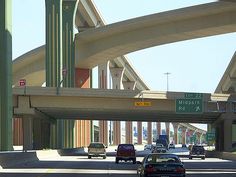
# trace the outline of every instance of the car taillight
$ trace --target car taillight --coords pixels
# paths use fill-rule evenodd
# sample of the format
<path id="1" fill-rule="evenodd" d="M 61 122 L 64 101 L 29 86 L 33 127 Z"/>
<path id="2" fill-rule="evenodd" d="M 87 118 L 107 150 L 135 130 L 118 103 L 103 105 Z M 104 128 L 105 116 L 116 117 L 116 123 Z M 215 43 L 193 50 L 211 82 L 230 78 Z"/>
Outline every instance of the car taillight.
<path id="1" fill-rule="evenodd" d="M 177 167 L 175 171 L 178 173 L 185 173 L 185 169 L 180 167 Z"/>
<path id="2" fill-rule="evenodd" d="M 148 165 L 146 169 L 147 172 L 153 172 L 154 170 L 153 166 L 152 165 Z"/>

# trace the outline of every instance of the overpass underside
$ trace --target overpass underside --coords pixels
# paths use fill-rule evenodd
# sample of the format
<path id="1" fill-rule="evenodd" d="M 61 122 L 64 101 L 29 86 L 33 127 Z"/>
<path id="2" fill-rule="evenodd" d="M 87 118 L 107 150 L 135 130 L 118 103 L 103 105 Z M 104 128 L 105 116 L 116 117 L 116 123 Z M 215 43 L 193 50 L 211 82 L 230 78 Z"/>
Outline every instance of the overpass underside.
<path id="1" fill-rule="evenodd" d="M 216 102 L 212 103 L 212 99 L 226 102 L 228 98 L 228 95 L 223 95 L 211 96 L 206 93 L 204 97 L 203 112 L 197 113 L 176 113 L 176 99 L 183 97 L 183 93 L 171 92 L 168 93 L 164 92 L 151 92 L 144 94 L 139 91 L 125 90 L 115 90 L 93 89 L 60 88 L 60 92 L 55 88 L 27 87 L 26 91 L 22 88 L 14 88 L 14 116 L 21 116 L 25 114 L 32 114 L 32 116 L 39 117 L 42 115 L 47 118 L 54 119 L 74 119 L 97 120 L 109 120 L 132 121 L 143 121 L 166 122 L 206 123 L 212 125 L 224 112 L 220 111 L 216 109 Z M 150 106 L 138 106 L 134 104 L 138 102 L 149 102 Z"/>

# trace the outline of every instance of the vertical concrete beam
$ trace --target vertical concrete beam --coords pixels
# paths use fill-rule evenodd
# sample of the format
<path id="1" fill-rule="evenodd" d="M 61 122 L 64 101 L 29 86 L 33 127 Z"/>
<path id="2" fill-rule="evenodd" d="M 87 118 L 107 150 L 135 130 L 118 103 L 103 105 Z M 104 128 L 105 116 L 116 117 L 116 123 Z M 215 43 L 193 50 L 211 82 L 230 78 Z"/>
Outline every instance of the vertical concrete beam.
<path id="1" fill-rule="evenodd" d="M 116 145 L 117 145 L 121 143 L 121 126 L 120 121 L 114 121 L 113 124 L 113 144 Z"/>
<path id="2" fill-rule="evenodd" d="M 178 144 L 178 134 L 179 124 L 177 123 L 172 123 L 174 130 L 174 143 L 177 144 Z"/>
<path id="3" fill-rule="evenodd" d="M 224 128 L 223 126 L 224 130 L 224 136 L 223 134 L 224 138 L 224 151 L 231 151 L 232 149 L 232 125 L 233 121 L 230 119 L 225 119 L 223 124 Z"/>
<path id="4" fill-rule="evenodd" d="M 77 120 L 76 123 L 76 127 L 75 132 L 77 132 L 77 145 L 75 145 L 79 147 L 83 146 L 87 146 L 90 143 L 91 139 L 91 122 L 87 120 Z M 78 68 L 76 68 L 75 71 L 75 86 L 79 88 L 90 88 L 90 87 L 91 81 L 90 83 L 91 77 L 91 73 L 90 69 Z"/>
<path id="5" fill-rule="evenodd" d="M 160 138 L 159 137 L 160 134 L 161 136 L 161 122 L 156 122 L 157 131 L 157 135 L 156 139 Z"/>
<path id="6" fill-rule="evenodd" d="M 62 5 L 62 57 L 62 79 L 60 82 L 62 83 L 63 87 L 74 87 L 75 85 L 75 47 L 74 38 L 75 16 L 79 0 L 63 0 Z M 66 148 L 73 148 L 75 145 L 75 141 L 74 143 L 75 137 L 74 133 L 75 127 L 75 121 L 73 120 L 63 120 L 61 123 L 63 128 L 62 128 L 63 147 Z"/>
<path id="7" fill-rule="evenodd" d="M 77 9 L 79 0 L 63 0 L 62 7 L 63 16 L 62 27 L 62 39 L 63 59 L 63 68 L 65 73 L 63 79 L 63 86 L 66 87 L 74 87 L 75 85 L 75 40 L 74 42 L 75 37 L 74 33 L 75 21 L 75 16 Z"/>
<path id="8" fill-rule="evenodd" d="M 33 118 L 29 116 L 24 116 L 23 119 L 23 149 L 24 151 L 28 150 L 32 150 L 33 148 Z"/>
<path id="9" fill-rule="evenodd" d="M 169 140 L 170 138 L 170 123 L 168 122 L 165 123 L 166 129 L 166 134 Z"/>
<path id="10" fill-rule="evenodd" d="M 147 139 L 148 137 L 147 142 L 148 144 L 152 144 L 152 122 L 148 122 L 147 125 Z"/>
<path id="11" fill-rule="evenodd" d="M 116 89 L 123 89 L 122 80 L 124 72 L 124 68 L 110 68 L 111 75 L 112 77 L 112 81 L 113 85 L 112 85 L 113 87 L 111 88 Z"/>
<path id="12" fill-rule="evenodd" d="M 143 134 L 142 126 L 142 122 L 137 122 L 137 126 L 138 136 L 138 142 L 137 142 L 140 146 L 142 144 Z"/>
<path id="13" fill-rule="evenodd" d="M 123 88 L 122 84 L 122 80 L 124 72 L 124 68 L 110 68 L 110 70 L 112 78 L 113 85 L 113 89 L 121 89 Z M 120 144 L 121 140 L 121 125 L 120 121 L 114 121 L 113 124 L 114 129 L 113 134 L 114 139 L 113 144 L 116 145 Z"/>
<path id="14" fill-rule="evenodd" d="M 45 65 L 46 71 L 46 86 L 49 87 L 59 87 L 60 82 L 62 78 L 61 79 L 62 71 L 61 73 L 62 65 L 62 0 L 45 0 L 46 6 L 46 61 Z"/>
<path id="15" fill-rule="evenodd" d="M 106 63 L 99 65 L 98 66 L 98 85 L 100 89 L 108 89 L 108 78 L 109 62 L 106 62 Z M 99 133 L 99 141 L 105 143 L 103 144 L 108 145 L 108 122 L 104 120 L 100 120 L 99 123 L 100 132 Z"/>
<path id="16" fill-rule="evenodd" d="M 125 135 L 126 139 L 126 143 L 128 143 L 132 144 L 133 142 L 133 130 L 132 121 L 127 121 L 124 123 L 126 123 L 125 127 L 126 126 L 125 130 L 126 132 L 126 137 Z M 123 86 L 125 90 L 134 90 L 135 88 L 136 82 L 134 81 L 123 81 Z"/>
<path id="17" fill-rule="evenodd" d="M 45 64 L 46 74 L 46 86 L 49 87 L 60 87 L 60 83 L 62 78 L 62 0 L 45 0 L 46 10 L 46 46 L 45 44 L 46 50 L 46 60 Z M 63 129 L 61 129 L 63 126 L 63 121 L 57 121 L 57 123 L 56 124 L 51 126 L 51 143 L 50 143 L 52 148 L 62 148 L 63 144 L 62 139 Z"/>
<path id="18" fill-rule="evenodd" d="M 12 131 L 12 1 L 10 0 L 1 0 L 0 3 L 0 81 L 1 85 L 0 90 L 0 150 L 11 150 L 13 149 L 12 142 L 13 144 Z"/>
<path id="19" fill-rule="evenodd" d="M 133 144 L 133 130 L 132 121 L 126 121 L 125 123 L 125 127 L 126 133 L 125 131 L 126 135 L 125 133 L 126 137 L 125 142 L 129 144 Z"/>
<path id="20" fill-rule="evenodd" d="M 182 134 L 182 144 L 186 144 L 186 134 L 187 128 L 183 127 L 181 128 Z"/>

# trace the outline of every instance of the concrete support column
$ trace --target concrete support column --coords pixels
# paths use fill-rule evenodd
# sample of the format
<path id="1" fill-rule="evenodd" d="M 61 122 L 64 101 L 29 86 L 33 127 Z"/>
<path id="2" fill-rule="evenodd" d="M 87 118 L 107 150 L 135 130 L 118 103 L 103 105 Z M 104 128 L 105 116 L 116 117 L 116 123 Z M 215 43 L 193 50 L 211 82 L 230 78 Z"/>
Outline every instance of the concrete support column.
<path id="1" fill-rule="evenodd" d="M 178 134 L 179 124 L 177 123 L 172 123 L 174 130 L 174 143 L 177 144 L 178 144 Z"/>
<path id="2" fill-rule="evenodd" d="M 12 126 L 12 71 L 12 0 L 1 0 L 0 3 L 0 81 L 1 85 L 0 90 L 0 151 L 11 150 L 13 149 Z"/>
<path id="3" fill-rule="evenodd" d="M 108 74 L 109 66 L 109 62 L 107 62 L 104 64 L 98 65 L 98 85 L 100 89 L 108 89 Z M 100 120 L 99 123 L 99 141 L 104 143 L 104 144 L 108 145 L 108 122 L 103 120 Z"/>
<path id="4" fill-rule="evenodd" d="M 59 87 L 60 82 L 62 78 L 62 71 L 61 73 L 62 65 L 62 0 L 45 0 L 46 10 L 46 62 L 45 66 L 46 72 L 46 86 L 49 87 Z"/>
<path id="5" fill-rule="evenodd" d="M 126 134 L 126 143 L 128 143 L 132 144 L 133 142 L 133 130 L 132 121 L 126 121 L 126 130 L 125 128 Z M 134 81 L 123 81 L 123 86 L 125 90 L 134 90 L 135 88 L 136 82 Z"/>
<path id="6" fill-rule="evenodd" d="M 182 144 L 186 144 L 186 134 L 187 128 L 183 127 L 181 128 L 182 134 Z"/>
<path id="7" fill-rule="evenodd" d="M 99 141 L 105 143 L 103 144 L 108 145 L 108 126 L 107 121 L 99 121 Z"/>
<path id="8" fill-rule="evenodd" d="M 46 87 L 55 87 L 59 88 L 62 77 L 62 0 L 45 0 L 46 10 L 46 15 L 45 13 L 46 21 L 46 43 L 45 47 L 46 57 L 45 63 L 46 81 Z M 54 124 L 50 127 L 52 128 L 51 133 L 51 138 L 50 142 L 51 148 L 62 148 L 63 144 L 62 139 L 63 129 L 59 129 L 64 126 L 60 124 L 64 123 L 61 121 L 56 121 L 58 122 Z"/>
<path id="9" fill-rule="evenodd" d="M 77 147 L 88 146 L 91 141 L 91 122 L 88 120 L 76 120 L 75 125 L 75 131 L 74 129 L 76 135 L 75 146 Z M 91 80 L 91 71 L 90 69 L 80 68 L 76 68 L 75 71 L 75 87 L 80 88 L 90 88 Z"/>
<path id="10" fill-rule="evenodd" d="M 161 122 L 156 122 L 157 131 L 157 135 L 156 139 L 160 138 L 159 137 L 160 134 L 161 136 Z"/>
<path id="11" fill-rule="evenodd" d="M 143 136 L 142 129 L 142 122 L 137 122 L 137 127 L 138 137 L 137 142 L 140 146 L 142 143 Z"/>
<path id="12" fill-rule="evenodd" d="M 125 126 L 126 134 L 126 143 L 131 144 L 133 143 L 133 130 L 132 121 L 126 121 L 125 124 L 126 128 Z"/>
<path id="13" fill-rule="evenodd" d="M 114 121 L 113 124 L 114 122 L 113 127 L 113 144 L 116 145 L 120 144 L 121 142 L 121 126 L 120 121 Z"/>
<path id="14" fill-rule="evenodd" d="M 152 122 L 148 122 L 147 125 L 147 135 L 148 137 L 147 142 L 148 144 L 152 144 Z"/>
<path id="15" fill-rule="evenodd" d="M 122 81 L 123 76 L 124 72 L 124 68 L 110 68 L 110 70 L 112 78 L 112 84 L 113 82 L 112 86 L 114 86 L 111 88 L 116 89 L 121 89 L 123 88 Z"/>
<path id="16" fill-rule="evenodd" d="M 33 148 L 33 118 L 29 116 L 25 116 L 24 118 L 23 116 L 23 149 L 24 151 L 28 150 L 32 150 Z"/>
<path id="17" fill-rule="evenodd" d="M 233 121 L 230 119 L 225 119 L 223 124 L 224 128 L 223 126 L 224 130 L 224 151 L 228 151 L 232 150 L 232 125 Z"/>
<path id="18" fill-rule="evenodd" d="M 110 68 L 111 75 L 112 77 L 113 89 L 122 89 L 122 80 L 124 72 L 124 68 Z M 120 121 L 114 121 L 113 124 L 114 129 L 113 134 L 114 139 L 113 144 L 116 145 L 120 144 L 121 140 L 121 125 Z"/>
<path id="19" fill-rule="evenodd" d="M 165 123 L 166 129 L 166 134 L 169 140 L 170 138 L 170 123 L 168 122 Z"/>

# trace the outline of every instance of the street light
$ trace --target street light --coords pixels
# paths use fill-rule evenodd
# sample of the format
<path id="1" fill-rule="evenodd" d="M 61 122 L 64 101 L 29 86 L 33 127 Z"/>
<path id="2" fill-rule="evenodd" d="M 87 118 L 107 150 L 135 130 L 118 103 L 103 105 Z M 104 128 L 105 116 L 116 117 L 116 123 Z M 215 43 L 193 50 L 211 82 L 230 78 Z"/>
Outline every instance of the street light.
<path id="1" fill-rule="evenodd" d="M 167 93 L 169 89 L 169 74 L 172 74 L 168 72 L 165 72 L 167 73 L 163 73 L 166 75 L 167 79 Z"/>

